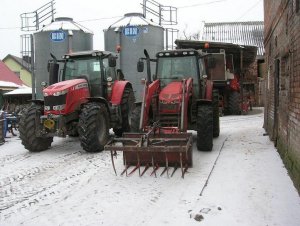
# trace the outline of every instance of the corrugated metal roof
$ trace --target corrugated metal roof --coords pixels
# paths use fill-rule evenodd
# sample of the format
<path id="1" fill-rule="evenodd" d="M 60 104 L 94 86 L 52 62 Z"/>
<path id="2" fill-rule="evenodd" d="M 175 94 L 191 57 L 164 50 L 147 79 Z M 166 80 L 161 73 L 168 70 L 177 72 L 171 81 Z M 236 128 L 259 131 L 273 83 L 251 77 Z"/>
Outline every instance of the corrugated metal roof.
<path id="1" fill-rule="evenodd" d="M 263 43 L 264 37 L 264 21 L 249 21 L 247 22 L 236 22 L 204 23 L 204 30 L 202 40 L 207 41 L 223 42 L 236 44 L 243 45 L 256 46 L 258 47 L 257 54 L 259 56 L 264 56 L 264 47 Z"/>

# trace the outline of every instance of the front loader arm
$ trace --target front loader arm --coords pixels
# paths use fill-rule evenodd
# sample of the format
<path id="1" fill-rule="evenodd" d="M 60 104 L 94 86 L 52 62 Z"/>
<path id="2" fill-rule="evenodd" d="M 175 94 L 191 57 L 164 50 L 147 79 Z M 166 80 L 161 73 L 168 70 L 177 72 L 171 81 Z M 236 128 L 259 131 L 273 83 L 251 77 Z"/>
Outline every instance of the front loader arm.
<path id="1" fill-rule="evenodd" d="M 156 80 L 149 84 L 146 82 L 144 90 L 144 95 L 143 99 L 141 116 L 140 129 L 143 130 L 144 130 L 149 123 L 149 117 L 150 109 L 153 98 L 155 98 L 155 94 L 157 94 L 160 86 L 159 80 Z"/>

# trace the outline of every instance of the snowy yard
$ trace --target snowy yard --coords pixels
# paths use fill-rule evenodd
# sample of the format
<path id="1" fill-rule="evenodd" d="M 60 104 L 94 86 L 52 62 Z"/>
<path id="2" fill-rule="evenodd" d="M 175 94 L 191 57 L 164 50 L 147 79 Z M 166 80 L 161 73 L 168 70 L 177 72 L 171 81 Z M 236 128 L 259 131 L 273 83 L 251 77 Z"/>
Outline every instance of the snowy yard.
<path id="1" fill-rule="evenodd" d="M 263 129 L 263 111 L 260 107 L 245 116 L 226 116 L 221 118 L 221 130 L 220 137 L 214 139 L 213 152 L 198 152 L 194 141 L 193 154 L 193 164 L 183 180 L 179 169 L 171 179 L 165 174 L 161 177 L 150 176 L 150 169 L 140 178 L 137 172 L 129 177 L 114 174 L 109 152 L 105 152 L 94 154 L 84 152 L 76 138 L 55 139 L 50 150 L 38 153 L 30 153 L 24 149 L 18 137 L 7 138 L 5 144 L 0 147 L 0 225 L 116 225 L 180 225 L 241 225 L 258 226 L 262 225 L 291 226 L 300 225 L 300 198 L 290 179 L 276 150 Z M 118 173 L 122 171 L 123 167 L 121 154 L 115 161 Z"/>

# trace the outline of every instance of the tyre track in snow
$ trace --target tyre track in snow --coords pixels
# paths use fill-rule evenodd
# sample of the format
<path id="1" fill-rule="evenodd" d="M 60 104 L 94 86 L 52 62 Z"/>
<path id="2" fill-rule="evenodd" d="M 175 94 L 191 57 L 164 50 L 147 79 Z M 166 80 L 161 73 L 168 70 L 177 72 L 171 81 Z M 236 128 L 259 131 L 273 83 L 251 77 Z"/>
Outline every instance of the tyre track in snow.
<path id="1" fill-rule="evenodd" d="M 4 157 L 0 158 L 0 167 L 4 167 L 6 164 L 10 164 L 18 161 L 22 161 L 26 159 L 31 157 L 32 156 L 28 153 L 24 154 L 12 155 L 8 155 Z"/>
<path id="2" fill-rule="evenodd" d="M 12 214 L 22 209 L 48 199 L 54 200 L 53 196 L 61 197 L 61 193 L 71 193 L 72 187 L 82 181 L 91 178 L 84 175 L 89 174 L 93 174 L 91 176 L 98 172 L 103 166 L 105 170 L 107 170 L 104 162 L 109 155 L 103 153 L 95 154 L 86 153 L 82 151 L 75 152 L 61 155 L 54 159 L 48 159 L 52 161 L 40 162 L 36 165 L 31 161 L 28 163 L 35 165 L 26 169 L 18 169 L 18 171 L 11 175 L 7 175 L 0 180 L 0 184 L 1 188 L 0 193 L 0 209 L 1 215 L 7 218 Z M 13 162 L 24 159 L 18 155 L 15 159 L 11 158 L 9 162 Z M 7 167 L 13 166 L 8 164 Z"/>

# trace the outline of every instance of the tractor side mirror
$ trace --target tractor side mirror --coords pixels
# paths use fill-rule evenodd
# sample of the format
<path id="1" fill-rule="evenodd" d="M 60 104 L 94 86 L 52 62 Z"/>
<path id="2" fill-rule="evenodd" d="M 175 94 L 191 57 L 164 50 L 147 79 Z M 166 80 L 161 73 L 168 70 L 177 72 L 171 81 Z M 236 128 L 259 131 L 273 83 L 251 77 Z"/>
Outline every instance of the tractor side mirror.
<path id="1" fill-rule="evenodd" d="M 116 58 L 112 56 L 109 56 L 108 59 L 109 63 L 109 67 L 116 67 Z"/>
<path id="2" fill-rule="evenodd" d="M 139 72 L 143 72 L 144 70 L 144 62 L 140 60 L 140 61 L 137 62 L 137 71 Z"/>

